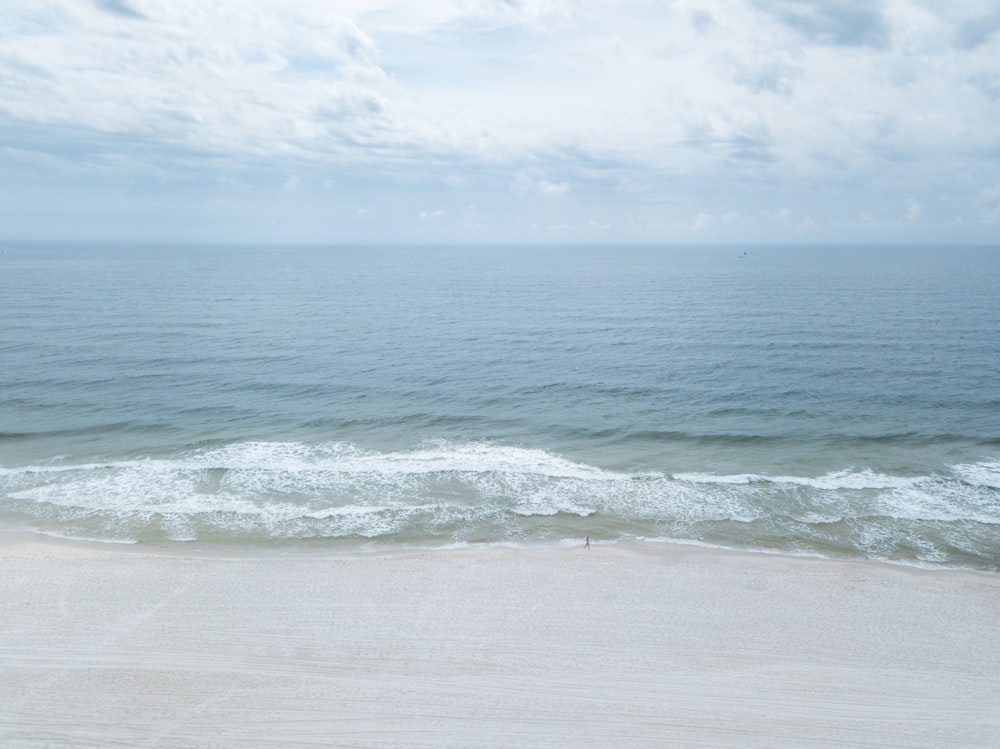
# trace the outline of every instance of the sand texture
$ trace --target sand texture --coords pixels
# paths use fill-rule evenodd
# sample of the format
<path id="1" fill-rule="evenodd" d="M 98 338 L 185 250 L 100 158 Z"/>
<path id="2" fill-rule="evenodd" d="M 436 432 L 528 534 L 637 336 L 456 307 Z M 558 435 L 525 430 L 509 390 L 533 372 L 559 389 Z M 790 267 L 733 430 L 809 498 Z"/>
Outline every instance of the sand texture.
<path id="1" fill-rule="evenodd" d="M 35 543 L 3 543 L 0 550 L 0 747 L 762 747 L 1000 747 L 1000 575 L 928 571 L 881 565 L 728 553 L 664 546 L 597 545 L 592 548 L 475 549 L 329 556 L 273 553 L 242 557 L 212 553 L 155 554 Z"/>

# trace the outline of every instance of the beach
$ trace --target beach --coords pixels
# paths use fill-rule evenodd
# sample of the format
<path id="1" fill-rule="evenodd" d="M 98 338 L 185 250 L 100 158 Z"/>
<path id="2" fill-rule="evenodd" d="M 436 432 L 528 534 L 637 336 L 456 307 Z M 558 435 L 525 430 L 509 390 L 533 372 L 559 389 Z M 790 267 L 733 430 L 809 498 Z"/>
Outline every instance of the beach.
<path id="1" fill-rule="evenodd" d="M 1000 578 L 996 574 L 712 550 L 691 546 L 633 543 L 352 552 L 121 547 L 55 542 L 20 537 L 0 544 L 0 743 L 7 747 L 687 747 L 973 747 L 1000 746 L 1000 658 L 994 642 L 1000 613 Z"/>

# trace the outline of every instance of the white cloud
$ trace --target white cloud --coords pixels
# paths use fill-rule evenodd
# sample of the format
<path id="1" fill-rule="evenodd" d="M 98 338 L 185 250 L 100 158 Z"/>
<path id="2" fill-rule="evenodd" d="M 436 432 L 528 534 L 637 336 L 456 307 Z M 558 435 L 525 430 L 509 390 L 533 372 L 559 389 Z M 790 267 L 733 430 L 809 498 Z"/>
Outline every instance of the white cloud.
<path id="1" fill-rule="evenodd" d="M 555 31 L 574 27 L 583 12 L 583 0 L 473 0 L 471 6 L 480 18 L 495 24 L 504 25 L 521 25 L 536 31 Z"/>
<path id="2" fill-rule="evenodd" d="M 517 175 L 512 184 L 512 190 L 517 193 L 526 194 L 535 194 L 553 196 L 562 195 L 570 191 L 570 186 L 567 182 L 561 181 L 553 181 L 543 178 L 536 178 L 524 173 Z"/>
<path id="3" fill-rule="evenodd" d="M 5 111 L 18 122 L 148 138 L 170 146 L 215 153 L 304 154 L 317 141 L 334 150 L 346 135 L 362 135 L 380 120 L 386 76 L 377 63 L 377 50 L 371 39 L 348 18 L 322 13 L 310 3 L 277 4 L 263 0 L 206 4 L 183 0 L 167 4 L 136 0 L 126 5 L 118 0 L 90 6 L 64 0 L 53 0 L 42 13 L 25 7 L 17 20 L 35 30 L 30 34 L 4 36 L 3 45 L 6 68 L 21 67 L 16 79 L 0 78 Z"/>
<path id="4" fill-rule="evenodd" d="M 997 203 L 982 191 L 1000 169 L 1000 145 L 994 123 L 1000 120 L 1000 18 L 989 3 L 965 1 L 939 7 L 920 0 L 890 0 L 866 5 L 840 0 L 625 0 L 437 0 L 405 4 L 389 0 L 219 0 L 208 4 L 190 0 L 108 0 L 25 3 L 0 0 L 0 123 L 6 148 L 0 154 L 0 186 L 15 190 L 27 180 L 77 174 L 82 183 L 99 179 L 225 185 L 232 201 L 269 186 L 306 206 L 315 187 L 389 215 L 412 216 L 417 197 L 446 207 L 476 202 L 496 226 L 587 226 L 595 204 L 613 227 L 645 227 L 647 238 L 660 238 L 655 227 L 694 226 L 705 236 L 754 221 L 789 230 L 800 222 L 766 214 L 780 204 L 824 227 L 849 231 L 878 224 L 917 233 L 922 207 L 910 195 L 935 196 L 935 214 L 951 206 L 965 227 L 994 214 Z M 560 197 L 543 203 L 566 213 L 555 220 L 524 216 L 525 196 Z M 861 211 L 874 218 L 867 224 L 855 221 Z M 368 222 L 375 232 L 391 222 Z"/>

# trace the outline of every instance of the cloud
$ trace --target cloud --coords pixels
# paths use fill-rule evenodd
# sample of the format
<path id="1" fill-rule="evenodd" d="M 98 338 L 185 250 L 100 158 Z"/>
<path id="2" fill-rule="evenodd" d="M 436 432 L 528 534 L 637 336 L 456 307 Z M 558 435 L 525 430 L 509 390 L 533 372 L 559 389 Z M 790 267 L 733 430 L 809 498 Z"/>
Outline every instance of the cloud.
<path id="1" fill-rule="evenodd" d="M 561 181 L 557 182 L 542 178 L 536 178 L 522 173 L 517 176 L 512 184 L 512 188 L 514 192 L 522 194 L 534 194 L 552 196 L 564 195 L 570 191 L 570 186 L 567 182 Z"/>
<path id="2" fill-rule="evenodd" d="M 708 11 L 703 8 L 698 8 L 691 12 L 690 18 L 692 26 L 700 33 L 707 33 L 710 29 L 716 25 L 716 21 L 713 15 Z"/>
<path id="3" fill-rule="evenodd" d="M 3 39 L 8 59 L 29 59 L 48 84 L 30 88 L 5 80 L 0 86 L 7 113 L 20 122 L 43 126 L 62 125 L 164 142 L 201 153 L 302 153 L 317 146 L 327 151 L 350 150 L 350 143 L 369 138 L 378 126 L 387 78 L 377 63 L 377 50 L 371 39 L 346 17 L 313 14 L 301 3 L 275 13 L 278 7 L 264 0 L 248 0 L 245 6 L 206 5 L 187 0 L 145 8 L 142 14 L 119 0 L 104 0 L 95 13 L 56 0 L 74 27 L 68 31 L 59 24 L 36 27 L 36 33 Z M 141 16 L 147 20 L 136 26 L 134 19 Z"/>
<path id="4" fill-rule="evenodd" d="M 782 204 L 829 230 L 856 237 L 879 225 L 917 236 L 927 221 L 899 219 L 913 194 L 967 231 L 996 208 L 982 192 L 1000 170 L 1000 67 L 996 51 L 1000 14 L 986 1 L 965 0 L 945 8 L 920 0 L 880 0 L 867 4 L 844 0 L 591 0 L 430 0 L 417 4 L 383 0 L 225 0 L 206 4 L 195 0 L 47 0 L 43 3 L 7 3 L 0 33 L 0 226 L 22 227 L 29 189 L 65 189 L 66 201 L 37 204 L 35 210 L 71 213 L 74 195 L 104 195 L 101 205 L 135 205 L 137 216 L 183 204 L 191 213 L 218 200 L 244 212 L 247 227 L 281 206 L 301 212 L 287 225 L 354 226 L 389 237 L 395 226 L 411 226 L 419 205 L 439 205 L 456 218 L 470 202 L 478 206 L 476 220 L 463 219 L 465 231 L 482 225 L 495 237 L 530 238 L 530 227 L 570 226 L 592 233 L 592 216 L 612 234 L 659 241 L 677 226 L 695 227 L 708 240 L 750 225 L 778 236 L 798 223 L 767 215 Z M 433 210 L 425 210 L 423 231 L 454 231 L 462 221 L 431 221 Z M 359 222 L 358 204 L 381 220 Z M 164 213 L 163 225 L 181 226 Z"/>
<path id="5" fill-rule="evenodd" d="M 755 5 L 814 43 L 844 46 L 867 46 L 884 47 L 888 42 L 889 35 L 887 26 L 881 10 L 881 3 L 877 0 L 862 3 L 855 0 L 755 0 Z"/>
<path id="6" fill-rule="evenodd" d="M 790 55 L 786 53 L 754 55 L 749 61 L 732 61 L 734 80 L 754 93 L 772 93 L 787 97 L 793 94 L 796 79 L 801 75 L 801 67 L 793 62 Z"/>
<path id="7" fill-rule="evenodd" d="M 909 198 L 905 217 L 907 221 L 915 221 L 920 218 L 921 212 L 921 206 L 914 198 Z"/>
<path id="8" fill-rule="evenodd" d="M 956 42 L 961 48 L 974 49 L 986 44 L 1000 29 L 1000 9 L 995 9 L 990 12 L 977 15 L 967 19 L 960 23 L 956 33 Z"/>
<path id="9" fill-rule="evenodd" d="M 715 115 L 708 118 L 702 123 L 691 128 L 686 143 L 693 148 L 707 152 L 723 154 L 730 161 L 766 164 L 777 160 L 771 150 L 773 137 L 765 124 L 750 117 L 743 121 L 735 121 L 727 117 Z"/>
<path id="10" fill-rule="evenodd" d="M 1000 73 L 992 74 L 979 73 L 970 76 L 969 81 L 982 95 L 994 101 L 1000 101 Z"/>
<path id="11" fill-rule="evenodd" d="M 124 0 L 94 0 L 94 4 L 99 8 L 108 12 L 122 17 L 140 19 L 145 17 L 144 15 L 133 8 Z"/>
<path id="12" fill-rule="evenodd" d="M 582 13 L 581 0 L 473 0 L 472 5 L 476 12 L 481 18 L 503 25 L 520 25 L 536 31 L 554 31 L 575 26 Z"/>

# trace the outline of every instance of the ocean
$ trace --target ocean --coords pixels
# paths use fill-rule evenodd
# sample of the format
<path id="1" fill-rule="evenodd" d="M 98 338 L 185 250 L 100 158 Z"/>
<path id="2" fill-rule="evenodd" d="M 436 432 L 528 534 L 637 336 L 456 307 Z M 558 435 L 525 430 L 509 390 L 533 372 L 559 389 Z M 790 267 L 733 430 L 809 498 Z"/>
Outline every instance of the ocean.
<path id="1" fill-rule="evenodd" d="M 357 549 L 508 544 L 592 544 L 626 540 L 683 542 L 738 549 L 1000 571 L 1000 247 L 643 246 L 435 247 L 136 246 L 87 243 L 5 243 L 0 255 L 0 529 L 108 543 Z"/>

